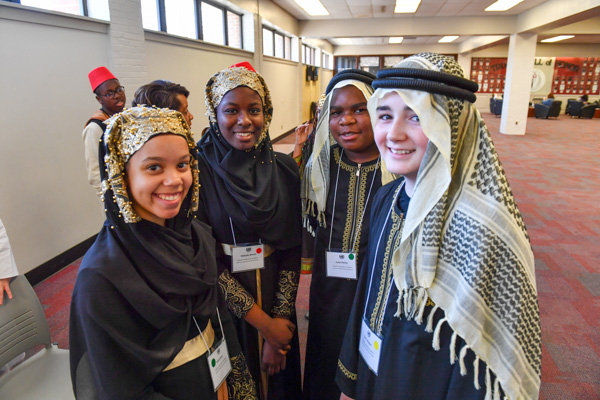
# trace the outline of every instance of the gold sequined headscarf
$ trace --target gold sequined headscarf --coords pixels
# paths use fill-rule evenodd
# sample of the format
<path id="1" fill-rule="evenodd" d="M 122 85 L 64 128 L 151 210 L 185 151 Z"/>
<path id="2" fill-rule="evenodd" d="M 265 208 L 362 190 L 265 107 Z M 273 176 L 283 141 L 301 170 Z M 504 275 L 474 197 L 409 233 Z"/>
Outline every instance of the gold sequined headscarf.
<path id="1" fill-rule="evenodd" d="M 116 203 L 119 210 L 119 215 L 127 223 L 136 223 L 141 219 L 135 212 L 128 192 L 124 174 L 126 164 L 130 158 L 134 154 L 149 140 L 155 136 L 162 134 L 172 134 L 181 136 L 185 139 L 192 155 L 196 153 L 196 146 L 189 128 L 181 113 L 173 110 L 142 106 L 127 109 L 111 117 L 107 122 L 107 128 L 103 137 L 104 167 L 102 173 L 102 198 L 108 211 L 112 207 L 107 203 Z M 189 163 L 192 171 L 193 182 L 185 201 L 189 212 L 196 212 L 198 205 L 199 188 L 198 175 L 198 162 L 194 155 Z M 106 196 L 113 196 L 108 200 Z"/>
<path id="2" fill-rule="evenodd" d="M 210 121 L 211 125 L 217 125 L 217 108 L 222 100 L 226 93 L 238 87 L 243 86 L 247 87 L 255 91 L 260 97 L 262 101 L 264 117 L 264 125 L 255 147 L 262 143 L 266 137 L 272 119 L 273 109 L 270 93 L 266 84 L 261 75 L 244 67 L 230 67 L 217 73 L 210 78 L 206 86 L 206 92 L 205 101 L 207 110 L 206 114 Z"/>

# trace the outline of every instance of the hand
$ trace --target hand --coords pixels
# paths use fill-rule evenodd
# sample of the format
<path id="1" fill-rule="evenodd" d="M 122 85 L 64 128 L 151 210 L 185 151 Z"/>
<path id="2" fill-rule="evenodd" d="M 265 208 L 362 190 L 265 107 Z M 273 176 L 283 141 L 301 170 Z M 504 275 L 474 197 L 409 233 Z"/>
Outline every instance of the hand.
<path id="1" fill-rule="evenodd" d="M 293 153 L 293 158 L 300 156 L 302 151 L 302 148 L 307 139 L 309 134 L 313 131 L 313 123 L 307 122 L 295 128 L 295 145 Z"/>
<path id="2" fill-rule="evenodd" d="M 340 398 L 340 400 L 355 400 L 347 396 L 342 392 Z"/>
<path id="3" fill-rule="evenodd" d="M 281 353 L 272 347 L 269 343 L 265 341 L 263 347 L 262 362 L 261 367 L 263 371 L 268 371 L 268 374 L 271 376 L 278 373 L 286 368 L 286 355 L 281 354 Z"/>
<path id="4" fill-rule="evenodd" d="M 2 305 L 3 304 L 4 292 L 6 292 L 9 299 L 12 299 L 12 293 L 9 286 L 9 282 L 11 278 L 3 278 L 5 279 L 0 279 L 0 305 Z"/>
<path id="5" fill-rule="evenodd" d="M 284 356 L 291 347 L 290 344 L 296 327 L 292 322 L 284 318 L 275 317 L 270 319 L 269 323 L 265 329 L 261 333 L 265 340 L 276 350 Z"/>

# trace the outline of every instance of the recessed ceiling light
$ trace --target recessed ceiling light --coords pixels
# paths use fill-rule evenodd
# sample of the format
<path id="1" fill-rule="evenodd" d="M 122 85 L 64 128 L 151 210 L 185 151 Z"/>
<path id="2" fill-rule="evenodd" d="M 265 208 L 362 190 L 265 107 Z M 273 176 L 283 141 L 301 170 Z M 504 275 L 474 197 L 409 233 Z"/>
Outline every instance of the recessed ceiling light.
<path id="1" fill-rule="evenodd" d="M 505 11 L 512 8 L 523 1 L 524 0 L 497 0 L 497 1 L 486 8 L 485 11 Z"/>
<path id="2" fill-rule="evenodd" d="M 402 43 L 402 42 L 404 38 L 402 37 L 390 37 L 389 39 L 389 43 L 392 44 L 397 44 Z"/>
<path id="3" fill-rule="evenodd" d="M 550 43 L 559 41 L 569 39 L 574 37 L 574 35 L 560 35 L 558 36 L 542 40 L 540 41 L 546 43 Z"/>
<path id="4" fill-rule="evenodd" d="M 296 3 L 307 12 L 310 16 L 325 16 L 330 14 L 325 8 L 322 3 L 318 0 L 295 0 Z"/>
<path id="5" fill-rule="evenodd" d="M 458 38 L 460 36 L 445 36 L 438 41 L 440 43 L 448 43 L 452 42 Z"/>
<path id="6" fill-rule="evenodd" d="M 353 43 L 352 39 L 348 38 L 339 38 L 337 39 L 336 39 L 339 45 L 352 45 Z"/>
<path id="7" fill-rule="evenodd" d="M 395 9 L 394 8 L 394 13 L 415 13 L 417 10 L 420 4 L 421 0 L 396 0 Z"/>

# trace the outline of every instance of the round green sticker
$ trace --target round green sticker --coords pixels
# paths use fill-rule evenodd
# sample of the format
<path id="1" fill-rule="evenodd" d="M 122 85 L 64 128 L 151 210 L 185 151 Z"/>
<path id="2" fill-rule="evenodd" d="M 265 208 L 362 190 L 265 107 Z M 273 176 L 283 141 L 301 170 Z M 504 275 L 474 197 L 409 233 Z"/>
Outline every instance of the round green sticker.
<path id="1" fill-rule="evenodd" d="M 351 260 L 353 260 L 355 256 L 353 255 L 355 254 L 349 254 L 348 258 Z"/>
<path id="2" fill-rule="evenodd" d="M 212 359 L 211 363 L 212 367 L 215 367 L 216 363 L 215 359 Z"/>

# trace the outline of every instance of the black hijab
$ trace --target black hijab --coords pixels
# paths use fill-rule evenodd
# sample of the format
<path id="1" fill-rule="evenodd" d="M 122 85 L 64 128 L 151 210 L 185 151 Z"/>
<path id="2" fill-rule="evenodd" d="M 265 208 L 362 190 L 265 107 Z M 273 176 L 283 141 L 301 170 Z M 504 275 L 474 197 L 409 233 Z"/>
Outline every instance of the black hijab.
<path id="1" fill-rule="evenodd" d="M 215 243 L 208 227 L 193 219 L 198 202 L 198 188 L 196 147 L 188 127 L 180 113 L 165 109 L 134 107 L 111 118 L 100 149 L 100 170 L 102 175 L 103 197 L 107 219 L 94 244 L 86 254 L 82 263 L 73 296 L 71 320 L 71 367 L 76 394 L 77 369 L 83 356 L 88 358 L 96 390 L 101 398 L 123 398 L 141 393 L 150 385 L 182 348 L 188 336 L 192 316 L 205 321 L 215 313 L 217 302 Z M 130 157 L 150 139 L 159 134 L 174 134 L 185 138 L 190 150 L 193 183 L 177 216 L 162 226 L 140 218 L 133 210 L 126 185 L 125 166 Z"/>
<path id="2" fill-rule="evenodd" d="M 254 232 L 266 243 L 278 249 L 287 249 L 300 245 L 300 220 L 297 216 L 296 208 L 299 200 L 288 190 L 289 182 L 298 180 L 298 172 L 294 165 L 282 161 L 273 151 L 268 131 L 272 119 L 273 109 L 270 94 L 264 79 L 250 67 L 234 66 L 219 72 L 211 77 L 206 86 L 206 103 L 210 126 L 209 130 L 198 143 L 200 156 L 209 171 L 201 171 L 202 174 L 209 174 L 216 188 L 215 198 L 207 199 L 211 204 L 222 203 L 234 225 L 245 232 Z M 254 147 L 246 151 L 233 148 L 224 138 L 219 129 L 217 121 L 217 108 L 225 94 L 240 86 L 245 86 L 255 91 L 261 98 L 263 103 L 264 123 L 261 135 Z"/>

